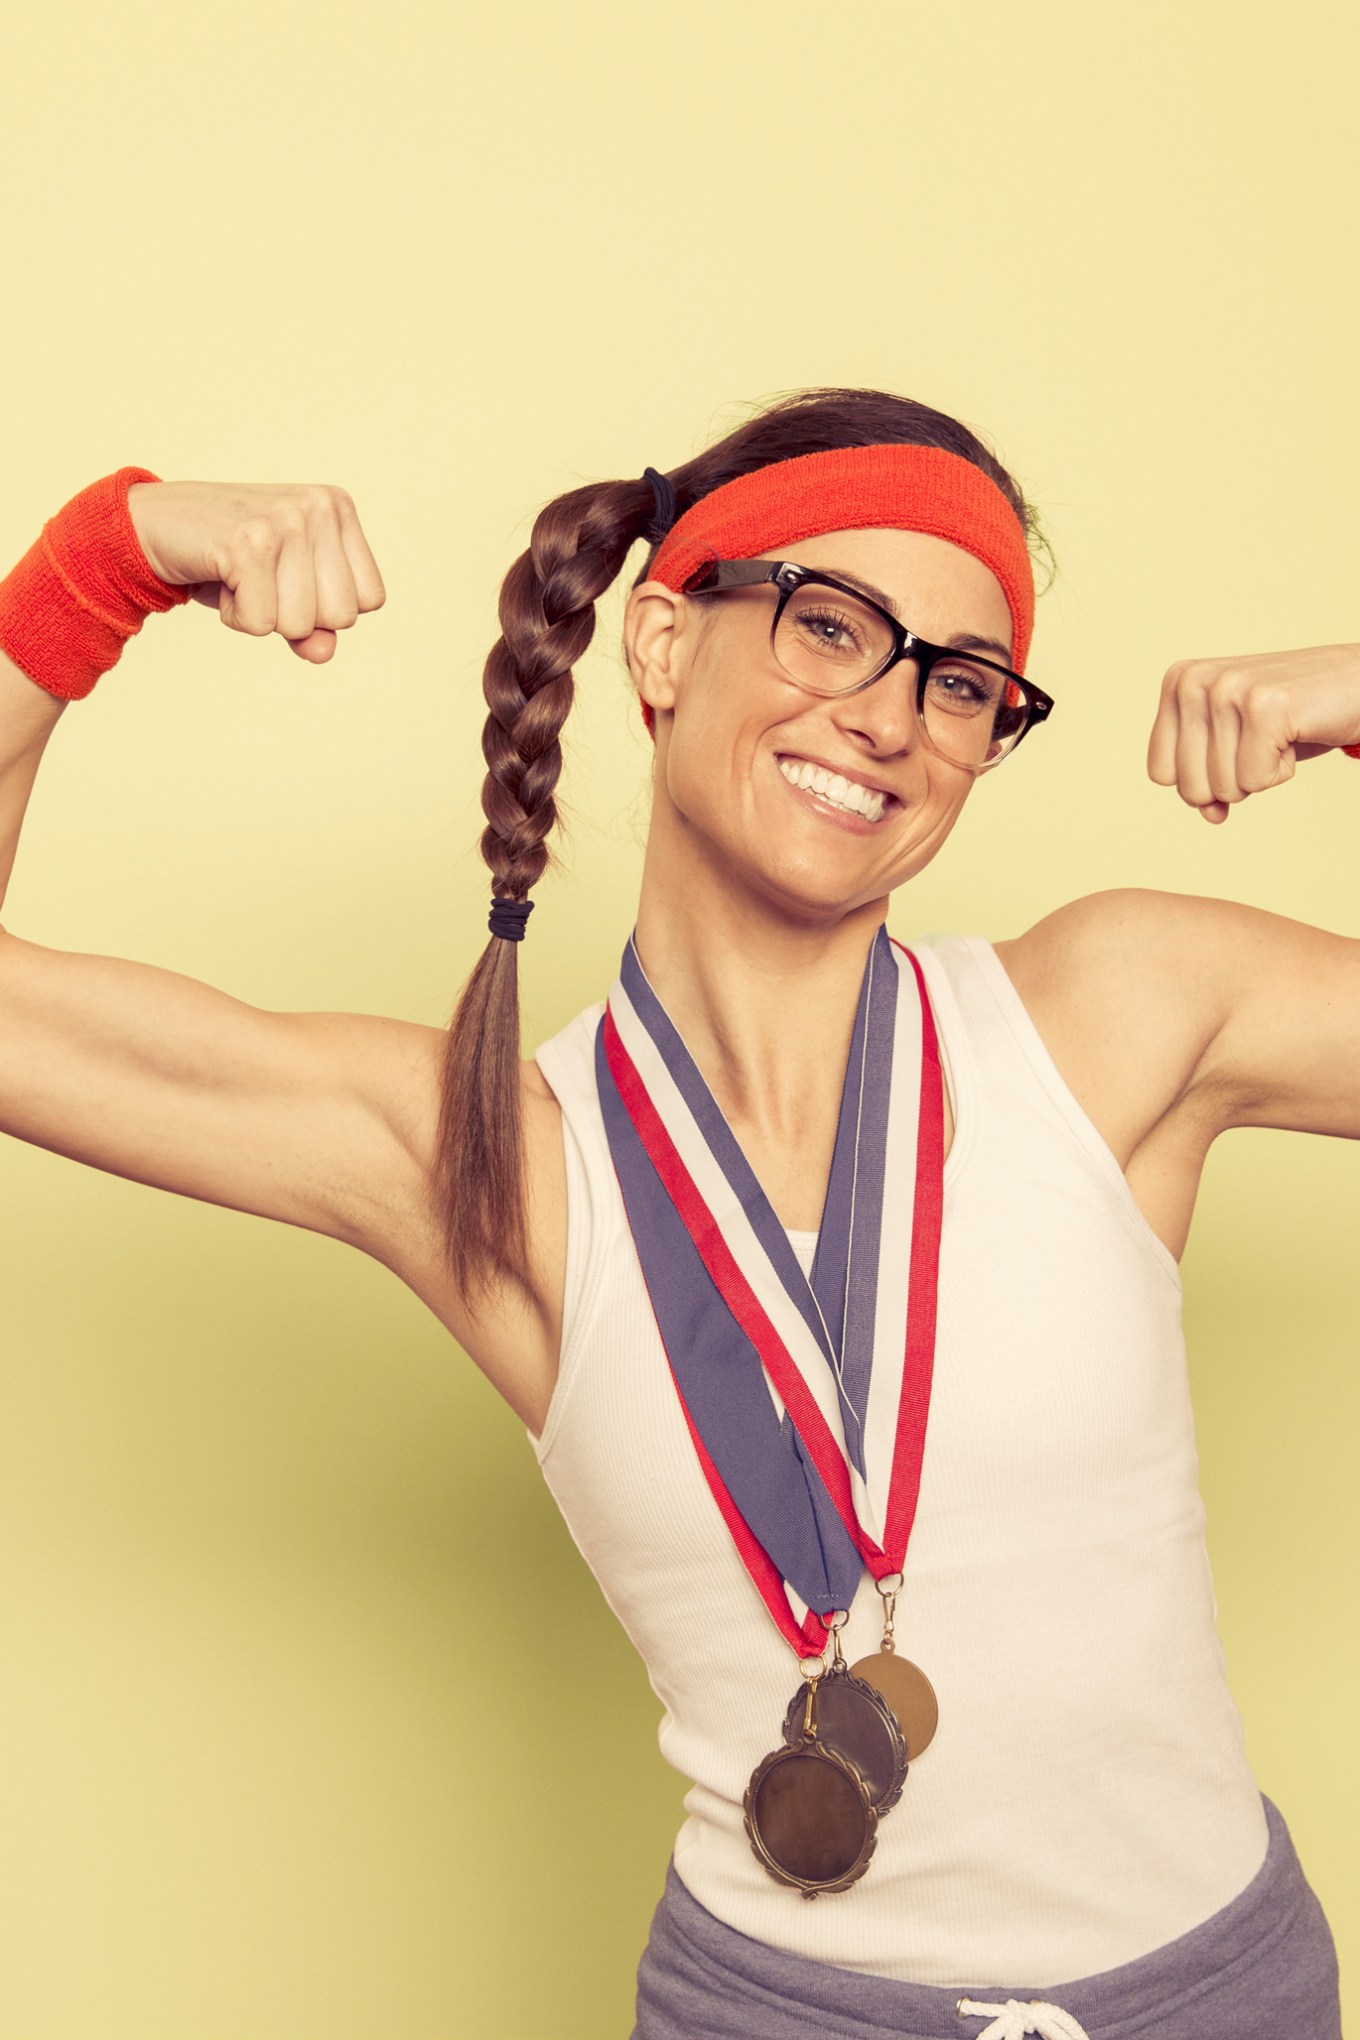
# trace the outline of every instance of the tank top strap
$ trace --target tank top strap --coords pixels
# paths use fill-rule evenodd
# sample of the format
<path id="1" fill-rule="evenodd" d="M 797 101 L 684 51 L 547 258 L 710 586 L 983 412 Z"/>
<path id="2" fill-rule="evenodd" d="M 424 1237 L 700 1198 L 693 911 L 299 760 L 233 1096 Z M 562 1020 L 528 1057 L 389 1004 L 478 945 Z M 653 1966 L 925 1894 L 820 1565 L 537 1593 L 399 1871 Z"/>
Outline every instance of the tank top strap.
<path id="1" fill-rule="evenodd" d="M 1178 1290 L 1181 1278 L 1177 1261 L 1147 1221 L 1112 1150 L 1063 1077 L 992 943 L 981 936 L 943 935 L 908 944 L 920 960 L 934 1008 L 956 1119 L 955 1141 L 946 1166 L 946 1184 L 960 1174 L 982 1135 L 990 1146 L 1013 1143 L 1017 1157 L 1030 1146 L 1036 1129 L 1043 1124 L 1060 1134 L 1067 1152 L 1104 1186 L 1112 1208 Z"/>
<path id="2" fill-rule="evenodd" d="M 541 1462 L 549 1451 L 569 1401 L 601 1288 L 612 1260 L 624 1249 L 623 1264 L 631 1266 L 634 1258 L 625 1211 L 613 1167 L 595 1080 L 595 1039 L 606 1004 L 601 999 L 575 1016 L 564 1028 L 536 1049 L 534 1058 L 560 1104 L 562 1119 L 567 1197 L 567 1245 L 564 1278 L 563 1321 L 557 1380 L 541 1434 L 529 1437 Z"/>

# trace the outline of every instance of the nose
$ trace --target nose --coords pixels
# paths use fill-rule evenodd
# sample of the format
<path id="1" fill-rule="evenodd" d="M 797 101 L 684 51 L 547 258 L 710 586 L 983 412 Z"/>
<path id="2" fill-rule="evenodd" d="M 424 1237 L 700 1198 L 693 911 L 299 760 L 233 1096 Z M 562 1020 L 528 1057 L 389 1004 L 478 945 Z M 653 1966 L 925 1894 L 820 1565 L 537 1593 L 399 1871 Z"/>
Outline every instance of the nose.
<path id="1" fill-rule="evenodd" d="M 881 757 L 908 754 L 921 746 L 921 731 L 917 708 L 918 666 L 912 658 L 900 659 L 868 686 L 842 698 L 831 697 L 831 710 L 840 732 Z"/>

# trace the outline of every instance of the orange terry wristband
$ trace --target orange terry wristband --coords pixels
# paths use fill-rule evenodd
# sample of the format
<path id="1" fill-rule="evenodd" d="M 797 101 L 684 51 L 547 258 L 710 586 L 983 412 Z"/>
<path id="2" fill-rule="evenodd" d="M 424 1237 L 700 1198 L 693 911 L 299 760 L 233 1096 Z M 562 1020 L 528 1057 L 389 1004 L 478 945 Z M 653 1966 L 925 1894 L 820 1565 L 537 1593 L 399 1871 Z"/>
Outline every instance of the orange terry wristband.
<path id="1" fill-rule="evenodd" d="M 147 615 L 187 602 L 189 590 L 163 582 L 152 570 L 139 543 L 126 500 L 131 484 L 161 479 L 146 469 L 128 466 L 91 484 L 48 520 L 34 544 L 0 585 L 0 648 L 30 678 L 58 698 L 82 699 L 118 660 L 128 639 L 139 631 Z"/>

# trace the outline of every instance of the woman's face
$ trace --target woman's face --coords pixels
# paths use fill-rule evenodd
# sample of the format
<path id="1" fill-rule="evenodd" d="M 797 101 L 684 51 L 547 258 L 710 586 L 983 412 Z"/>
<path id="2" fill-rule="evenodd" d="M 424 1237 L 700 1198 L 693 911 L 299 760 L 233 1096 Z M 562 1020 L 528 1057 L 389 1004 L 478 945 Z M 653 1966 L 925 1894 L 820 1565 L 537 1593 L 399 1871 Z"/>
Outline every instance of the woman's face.
<path id="1" fill-rule="evenodd" d="M 631 594 L 623 632 L 631 672 L 654 712 L 657 756 L 652 827 L 653 844 L 679 880 L 691 857 L 799 919 L 824 920 L 881 899 L 931 861 L 952 828 L 975 777 L 924 746 L 916 714 L 914 668 L 903 660 L 867 688 L 839 699 L 808 695 L 785 675 L 771 652 L 770 627 L 778 592 L 771 586 L 734 590 L 708 605 L 688 603 L 651 581 Z M 964 632 L 995 641 L 990 655 L 1010 661 L 1011 617 L 1000 583 L 981 561 L 948 541 L 915 531 L 871 529 L 826 534 L 766 550 L 768 555 L 855 577 L 882 592 L 908 629 L 938 644 Z M 786 776 L 804 763 L 827 767 L 855 785 L 887 795 L 877 819 L 853 811 Z"/>

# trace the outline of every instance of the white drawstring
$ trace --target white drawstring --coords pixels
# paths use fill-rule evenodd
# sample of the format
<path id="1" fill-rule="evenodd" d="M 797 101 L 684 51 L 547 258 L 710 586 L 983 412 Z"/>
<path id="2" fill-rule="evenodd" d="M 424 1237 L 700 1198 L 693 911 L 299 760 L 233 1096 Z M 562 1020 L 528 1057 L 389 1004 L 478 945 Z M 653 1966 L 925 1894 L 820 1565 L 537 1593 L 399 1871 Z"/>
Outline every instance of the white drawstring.
<path id="1" fill-rule="evenodd" d="M 1088 2036 L 1074 2017 L 1055 2005 L 1040 2001 L 1021 2002 L 1011 1998 L 1004 2005 L 988 2004 L 961 1997 L 956 2004 L 956 2016 L 978 2016 L 991 2018 L 992 2022 L 975 2040 L 1026 2040 L 1026 2036 L 1037 2036 L 1037 2040 L 1088 2040 Z"/>

